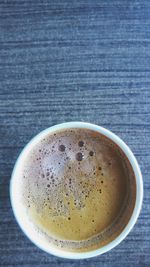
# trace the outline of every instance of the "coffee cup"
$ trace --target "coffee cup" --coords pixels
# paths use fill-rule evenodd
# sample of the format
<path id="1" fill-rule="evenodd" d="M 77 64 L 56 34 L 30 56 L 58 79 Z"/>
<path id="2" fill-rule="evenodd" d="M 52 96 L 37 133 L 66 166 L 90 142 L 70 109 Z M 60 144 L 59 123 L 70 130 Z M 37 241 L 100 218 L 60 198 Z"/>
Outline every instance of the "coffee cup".
<path id="1" fill-rule="evenodd" d="M 37 135 L 27 144 L 21 153 L 17 160 L 13 170 L 10 185 L 10 196 L 12 207 L 16 220 L 26 236 L 38 247 L 46 252 L 54 255 L 59 257 L 71 259 L 84 259 L 97 256 L 107 252 L 118 245 L 121 241 L 122 242 L 129 233 L 135 224 L 139 215 L 141 209 L 143 197 L 143 183 L 140 168 L 135 157 L 129 147 L 116 135 L 110 131 L 104 128 L 90 123 L 78 122 L 68 122 L 57 125 L 48 128 Z M 107 243 L 102 246 L 87 251 L 85 250 L 71 251 L 58 246 L 53 245 L 52 243 L 48 242 L 48 239 L 41 238 L 41 234 L 38 233 L 35 229 L 33 223 L 29 217 L 25 209 L 20 202 L 20 185 L 19 181 L 20 173 L 22 173 L 22 167 L 24 163 L 29 156 L 31 150 L 42 140 L 47 136 L 59 132 L 63 131 L 63 135 L 67 131 L 73 130 L 78 129 L 86 131 L 92 131 L 100 135 L 109 140 L 119 148 L 126 157 L 131 167 L 134 174 L 135 180 L 135 202 L 129 219 L 125 226 L 118 235 Z M 76 158 L 78 161 L 82 160 L 82 153 L 78 152 Z M 59 149 L 60 152 L 64 152 L 64 147 L 60 144 Z M 84 145 L 81 140 L 79 146 Z M 90 150 L 91 155 L 89 157 L 93 155 Z M 78 151 L 82 151 L 81 149 Z"/>

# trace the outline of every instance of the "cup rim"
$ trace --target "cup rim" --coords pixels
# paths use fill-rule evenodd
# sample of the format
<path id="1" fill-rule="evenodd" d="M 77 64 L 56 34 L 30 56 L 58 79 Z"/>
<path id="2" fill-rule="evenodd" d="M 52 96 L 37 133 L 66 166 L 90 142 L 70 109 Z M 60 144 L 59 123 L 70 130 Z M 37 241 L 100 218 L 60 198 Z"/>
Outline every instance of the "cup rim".
<path id="1" fill-rule="evenodd" d="M 74 122 L 67 122 L 55 125 L 48 128 L 44 130 L 39 133 L 28 142 L 21 152 L 16 162 L 11 176 L 10 185 L 10 199 L 12 207 L 13 212 L 16 220 L 24 233 L 35 245 L 44 251 L 48 253 L 62 258 L 71 259 L 85 259 L 97 256 L 107 252 L 117 246 L 120 242 L 124 240 L 131 230 L 135 224 L 139 215 L 142 206 L 143 196 L 143 183 L 141 171 L 137 161 L 133 153 L 129 147 L 125 143 L 122 139 L 115 134 L 109 130 L 103 127 L 90 123 L 76 121 Z M 99 132 L 110 139 L 120 147 L 123 151 L 127 157 L 133 169 L 135 175 L 136 185 L 136 197 L 135 206 L 132 214 L 127 224 L 123 230 L 114 240 L 102 247 L 91 251 L 85 252 L 73 252 L 67 251 L 51 246 L 47 243 L 47 247 L 40 244 L 40 238 L 38 238 L 34 234 L 29 234 L 29 230 L 21 219 L 21 214 L 19 213 L 19 209 L 17 209 L 17 200 L 14 193 L 15 189 L 15 175 L 20 164 L 25 157 L 27 152 L 44 136 L 48 134 L 56 131 L 70 128 L 81 128 L 88 129 Z"/>

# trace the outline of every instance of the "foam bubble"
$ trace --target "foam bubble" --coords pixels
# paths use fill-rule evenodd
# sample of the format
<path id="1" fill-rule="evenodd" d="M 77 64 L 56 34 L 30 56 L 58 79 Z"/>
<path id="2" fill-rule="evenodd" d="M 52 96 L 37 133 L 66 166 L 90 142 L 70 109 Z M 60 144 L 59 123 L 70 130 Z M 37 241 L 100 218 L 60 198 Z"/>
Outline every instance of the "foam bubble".
<path id="1" fill-rule="evenodd" d="M 84 156 L 83 157 L 83 153 L 79 152 L 76 154 L 76 160 L 78 161 L 82 161 Z"/>
<path id="2" fill-rule="evenodd" d="M 59 146 L 59 151 L 64 152 L 65 150 L 65 146 L 63 144 Z M 60 139 L 60 141 L 61 141 L 61 140 Z"/>
<path id="3" fill-rule="evenodd" d="M 84 143 L 83 141 L 79 141 L 78 143 L 79 147 L 83 147 Z"/>
<path id="4" fill-rule="evenodd" d="M 94 154 L 93 150 L 92 152 L 91 150 L 89 153 L 90 156 L 93 156 Z"/>

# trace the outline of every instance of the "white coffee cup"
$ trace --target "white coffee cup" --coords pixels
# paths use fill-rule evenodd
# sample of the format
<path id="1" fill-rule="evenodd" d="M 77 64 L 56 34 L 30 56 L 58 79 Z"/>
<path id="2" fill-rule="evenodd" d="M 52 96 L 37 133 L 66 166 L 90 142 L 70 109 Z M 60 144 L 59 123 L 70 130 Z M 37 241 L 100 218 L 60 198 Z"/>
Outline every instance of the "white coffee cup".
<path id="1" fill-rule="evenodd" d="M 48 253 L 52 254 L 56 256 L 71 259 L 83 259 L 92 257 L 97 256 L 109 251 L 120 243 L 129 233 L 133 227 L 136 222 L 140 212 L 142 204 L 143 196 L 143 184 L 141 172 L 139 166 L 135 157 L 129 147 L 116 135 L 110 131 L 102 127 L 93 124 L 81 122 L 68 122 L 64 123 L 50 127 L 36 135 L 25 147 L 18 158 L 14 167 L 11 179 L 10 186 L 10 197 L 13 211 L 16 219 L 21 228 L 27 237 L 37 246 Z M 26 211 L 21 204 L 19 200 L 19 191 L 20 189 L 18 184 L 19 174 L 21 171 L 22 165 L 27 156 L 28 153 L 32 148 L 36 144 L 49 133 L 64 129 L 68 129 L 70 128 L 81 128 L 93 130 L 98 132 L 104 135 L 110 139 L 120 147 L 125 154 L 129 160 L 134 172 L 136 181 L 136 197 L 135 206 L 131 217 L 128 223 L 119 236 L 118 236 L 112 241 L 106 245 L 98 249 L 87 252 L 73 252 L 67 251 L 57 248 L 50 244 L 46 240 L 41 238 L 40 234 L 38 234 L 27 216 Z"/>

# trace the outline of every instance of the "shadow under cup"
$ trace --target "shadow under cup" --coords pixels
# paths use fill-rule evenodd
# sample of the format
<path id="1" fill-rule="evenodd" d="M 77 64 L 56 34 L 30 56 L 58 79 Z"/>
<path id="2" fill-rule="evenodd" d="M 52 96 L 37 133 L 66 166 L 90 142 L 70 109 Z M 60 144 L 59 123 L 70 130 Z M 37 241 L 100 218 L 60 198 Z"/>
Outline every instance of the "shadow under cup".
<path id="1" fill-rule="evenodd" d="M 29 142 L 20 155 L 14 168 L 11 180 L 10 190 L 11 202 L 16 219 L 24 232 L 36 245 L 45 251 L 54 255 L 66 258 L 78 259 L 92 257 L 107 252 L 121 242 L 131 230 L 135 223 L 139 214 L 141 208 L 143 195 L 143 186 L 141 173 L 137 162 L 133 154 L 126 144 L 118 137 L 111 132 L 101 127 L 92 124 L 79 122 L 73 122 L 69 123 L 65 123 L 51 127 L 47 129 L 39 134 Z M 55 239 L 43 230 L 39 228 L 39 225 L 35 226 L 32 220 L 27 215 L 27 211 L 24 205 L 21 204 L 19 192 L 20 188 L 19 178 L 25 160 L 32 149 L 37 146 L 40 140 L 51 134 L 59 132 L 69 131 L 69 129 L 80 129 L 80 131 L 94 131 L 97 135 L 100 134 L 101 138 L 108 140 L 114 145 L 115 149 L 117 149 L 127 166 L 128 172 L 126 183 L 126 188 L 124 192 L 124 196 L 117 214 L 110 224 L 102 231 L 85 240 L 79 242 L 71 240 L 67 241 Z"/>

